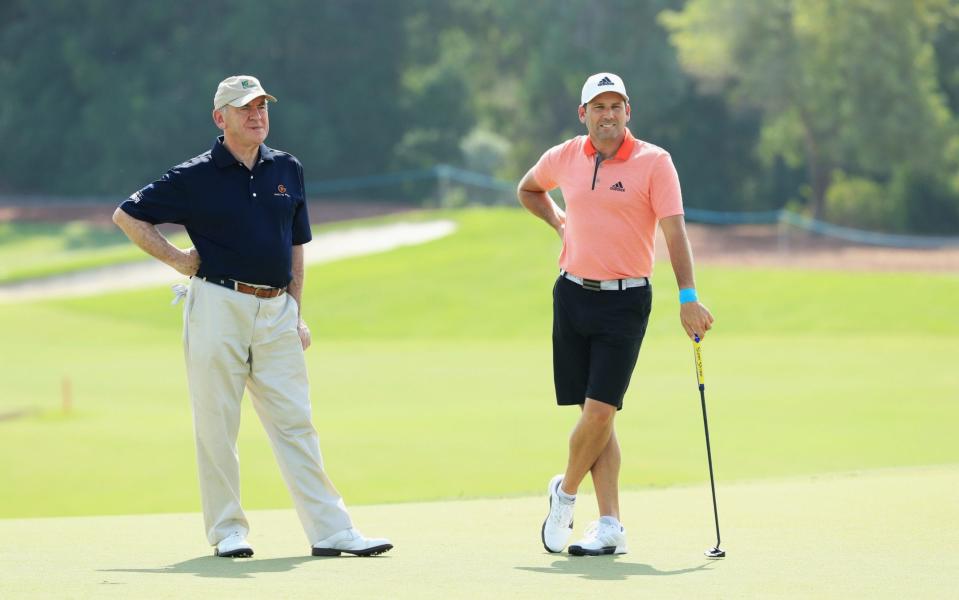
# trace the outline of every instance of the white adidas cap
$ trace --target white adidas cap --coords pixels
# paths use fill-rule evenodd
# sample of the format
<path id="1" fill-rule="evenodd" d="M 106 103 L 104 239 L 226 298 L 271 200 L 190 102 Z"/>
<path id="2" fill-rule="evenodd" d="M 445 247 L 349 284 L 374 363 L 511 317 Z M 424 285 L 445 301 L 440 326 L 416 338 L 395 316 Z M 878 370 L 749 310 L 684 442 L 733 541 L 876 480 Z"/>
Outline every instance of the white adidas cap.
<path id="1" fill-rule="evenodd" d="M 585 105 L 597 96 L 605 92 L 615 92 L 619 94 L 628 102 L 629 100 L 624 83 L 618 75 L 606 72 L 602 72 L 590 76 L 583 85 L 581 96 L 581 105 Z"/>

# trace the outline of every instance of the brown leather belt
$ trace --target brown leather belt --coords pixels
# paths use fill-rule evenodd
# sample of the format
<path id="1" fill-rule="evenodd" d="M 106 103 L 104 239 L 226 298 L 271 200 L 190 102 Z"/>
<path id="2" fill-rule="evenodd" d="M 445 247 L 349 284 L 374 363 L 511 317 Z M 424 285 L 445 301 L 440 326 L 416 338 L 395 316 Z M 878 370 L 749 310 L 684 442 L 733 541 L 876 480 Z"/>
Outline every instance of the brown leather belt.
<path id="1" fill-rule="evenodd" d="M 209 278 L 204 278 L 204 280 L 214 284 L 246 294 L 253 295 L 258 298 L 274 298 L 286 292 L 285 288 L 278 288 L 268 287 L 266 288 L 253 286 L 231 279 Z"/>

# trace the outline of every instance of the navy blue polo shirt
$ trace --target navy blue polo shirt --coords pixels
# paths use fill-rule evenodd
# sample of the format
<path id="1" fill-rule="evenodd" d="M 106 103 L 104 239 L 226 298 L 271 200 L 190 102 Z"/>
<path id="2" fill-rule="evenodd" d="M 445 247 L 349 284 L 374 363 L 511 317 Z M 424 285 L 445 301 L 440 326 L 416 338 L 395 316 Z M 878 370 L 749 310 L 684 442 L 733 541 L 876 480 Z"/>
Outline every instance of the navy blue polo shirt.
<path id="1" fill-rule="evenodd" d="M 221 135 L 210 150 L 171 169 L 161 178 L 135 193 L 119 206 L 130 216 L 152 224 L 173 223 L 184 225 L 202 260 L 197 277 L 228 278 L 255 284 L 284 287 L 292 280 L 292 246 L 304 244 L 312 239 L 306 202 L 302 165 L 293 155 L 260 144 L 258 160 L 251 171 L 224 146 Z"/>

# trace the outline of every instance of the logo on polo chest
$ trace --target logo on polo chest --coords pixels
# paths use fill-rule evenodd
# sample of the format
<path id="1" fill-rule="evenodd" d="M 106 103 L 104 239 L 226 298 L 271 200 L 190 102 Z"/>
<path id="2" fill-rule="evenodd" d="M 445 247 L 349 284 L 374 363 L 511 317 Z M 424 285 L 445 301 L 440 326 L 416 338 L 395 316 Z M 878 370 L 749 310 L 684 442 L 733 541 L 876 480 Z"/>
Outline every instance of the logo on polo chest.
<path id="1" fill-rule="evenodd" d="M 281 183 L 277 185 L 277 190 L 274 194 L 274 196 L 287 197 L 291 197 L 287 192 L 287 187 Z"/>
<path id="2" fill-rule="evenodd" d="M 613 191 L 625 192 L 626 191 L 621 181 L 617 181 L 616 183 L 612 185 L 609 189 Z"/>

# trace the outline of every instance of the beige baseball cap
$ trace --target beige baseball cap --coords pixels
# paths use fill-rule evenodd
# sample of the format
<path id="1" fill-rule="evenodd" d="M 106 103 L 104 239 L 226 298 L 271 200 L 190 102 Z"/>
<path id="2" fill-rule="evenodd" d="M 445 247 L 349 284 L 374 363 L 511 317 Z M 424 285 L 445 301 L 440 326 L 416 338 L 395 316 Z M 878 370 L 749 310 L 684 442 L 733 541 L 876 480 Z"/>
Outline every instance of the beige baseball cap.
<path id="1" fill-rule="evenodd" d="M 265 91 L 256 77 L 245 75 L 236 75 L 227 78 L 220 82 L 214 97 L 214 111 L 228 105 L 235 107 L 242 107 L 257 97 L 264 96 L 271 102 L 277 102 L 276 98 Z"/>
<path id="2" fill-rule="evenodd" d="M 605 72 L 601 72 L 590 76 L 584 84 L 581 94 L 581 105 L 585 105 L 597 96 L 605 92 L 614 92 L 619 94 L 628 102 L 629 100 L 623 80 L 616 74 Z"/>

